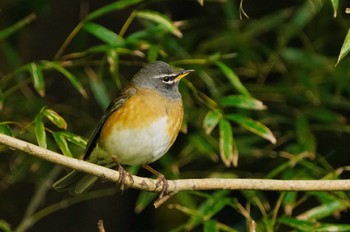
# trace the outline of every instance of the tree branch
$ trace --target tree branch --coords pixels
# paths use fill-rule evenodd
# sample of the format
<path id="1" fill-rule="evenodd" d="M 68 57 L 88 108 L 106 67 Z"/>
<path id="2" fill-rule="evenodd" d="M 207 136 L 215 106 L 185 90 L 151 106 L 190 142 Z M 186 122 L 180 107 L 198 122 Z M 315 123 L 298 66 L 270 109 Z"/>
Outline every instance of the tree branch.
<path id="1" fill-rule="evenodd" d="M 168 190 L 169 194 L 155 203 L 156 207 L 166 201 L 169 197 L 178 192 L 189 190 L 217 190 L 221 189 L 232 190 L 253 190 L 276 191 L 341 191 L 350 190 L 350 180 L 285 180 L 263 179 L 235 179 L 213 178 L 208 178 L 204 179 L 188 179 L 168 180 L 169 185 Z M 119 172 L 114 170 L 93 164 L 85 161 L 67 157 L 52 151 L 40 147 L 35 145 L 0 133 L 0 144 L 3 144 L 11 148 L 18 150 L 59 165 L 91 174 L 103 179 L 115 182 L 118 182 Z M 158 180 L 136 176 L 132 176 L 135 182 L 130 181 L 127 177 L 125 180 L 125 185 L 132 188 L 148 191 L 157 192 L 161 192 L 162 186 L 158 184 Z"/>

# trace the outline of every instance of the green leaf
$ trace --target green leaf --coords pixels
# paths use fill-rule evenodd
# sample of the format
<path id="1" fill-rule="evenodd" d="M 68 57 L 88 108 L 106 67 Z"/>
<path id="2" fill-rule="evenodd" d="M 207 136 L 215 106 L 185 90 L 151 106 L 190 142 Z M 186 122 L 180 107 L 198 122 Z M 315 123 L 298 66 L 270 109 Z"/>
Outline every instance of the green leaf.
<path id="1" fill-rule="evenodd" d="M 87 23 L 84 25 L 84 29 L 88 32 L 101 40 L 107 44 L 114 47 L 122 47 L 124 44 L 124 42 L 122 38 L 114 32 L 101 25 L 93 23 Z"/>
<path id="2" fill-rule="evenodd" d="M 230 82 L 235 89 L 240 93 L 245 96 L 249 97 L 251 96 L 247 89 L 245 88 L 234 71 L 228 67 L 228 66 L 221 62 L 217 61 L 216 64 L 219 68 L 224 74 Z"/>
<path id="3" fill-rule="evenodd" d="M 303 151 L 308 152 L 312 153 L 310 154 L 315 154 L 316 152 L 316 140 L 313 133 L 311 129 L 307 118 L 305 117 L 307 116 L 299 116 L 296 121 L 296 134 L 298 142 L 302 147 Z"/>
<path id="4" fill-rule="evenodd" d="M 1 124 L 0 122 L 0 133 L 3 134 L 10 136 L 13 136 L 13 134 L 10 128 L 7 124 Z"/>
<path id="5" fill-rule="evenodd" d="M 62 136 L 67 140 L 72 143 L 82 148 L 85 148 L 87 144 L 87 139 L 82 137 L 78 135 L 76 135 L 67 131 L 61 131 L 60 134 Z"/>
<path id="6" fill-rule="evenodd" d="M 333 12 L 333 17 L 336 18 L 337 14 L 337 12 L 339 4 L 339 0 L 331 0 L 332 6 L 333 6 L 334 14 Z"/>
<path id="7" fill-rule="evenodd" d="M 136 201 L 135 212 L 137 213 L 141 213 L 147 206 L 151 204 L 157 195 L 155 193 L 142 191 L 139 195 Z"/>
<path id="8" fill-rule="evenodd" d="M 224 116 L 226 117 L 226 118 L 239 124 L 243 127 L 255 134 L 269 141 L 274 144 L 276 143 L 276 139 L 271 130 L 261 123 L 252 119 L 236 114 L 229 114 Z"/>
<path id="9" fill-rule="evenodd" d="M 91 70 L 87 72 L 90 80 L 90 87 L 93 94 L 95 98 L 100 105 L 102 109 L 106 109 L 108 106 L 110 102 L 106 87 L 101 79 L 96 76 L 96 73 Z"/>
<path id="10" fill-rule="evenodd" d="M 317 221 L 309 221 L 292 218 L 282 217 L 280 217 L 278 221 L 293 228 L 297 229 L 300 231 L 311 231 L 315 232 L 334 231 L 350 231 L 350 224 L 335 224 L 321 223 Z"/>
<path id="11" fill-rule="evenodd" d="M 220 136 L 219 142 L 221 159 L 222 159 L 223 163 L 228 167 L 232 164 L 231 163 L 235 166 L 237 166 L 238 160 L 238 152 L 236 144 L 233 137 L 232 128 L 230 124 L 227 120 L 223 119 L 222 118 L 219 122 Z"/>
<path id="12" fill-rule="evenodd" d="M 8 224 L 5 220 L 1 219 L 0 220 L 0 231 L 6 232 L 10 232 L 12 231 L 9 222 Z"/>
<path id="13" fill-rule="evenodd" d="M 113 3 L 100 8 L 99 9 L 92 12 L 85 18 L 85 21 L 90 21 L 114 11 L 121 10 L 138 3 L 142 2 L 144 0 L 120 0 Z"/>
<path id="14" fill-rule="evenodd" d="M 31 63 L 29 66 L 29 71 L 31 74 L 33 81 L 33 83 L 34 87 L 41 97 L 45 96 L 45 83 L 42 72 L 41 68 L 34 63 Z"/>
<path id="15" fill-rule="evenodd" d="M 336 65 L 337 66 L 341 60 L 343 60 L 348 53 L 349 53 L 350 49 L 350 29 L 349 29 L 346 36 L 342 46 L 341 49 Z"/>
<path id="16" fill-rule="evenodd" d="M 66 77 L 70 82 L 73 86 L 73 87 L 77 89 L 81 95 L 85 98 L 87 98 L 87 94 L 81 83 L 79 81 L 74 75 L 65 69 L 65 68 L 58 64 L 54 62 L 52 62 L 46 61 L 42 63 L 56 70 Z"/>
<path id="17" fill-rule="evenodd" d="M 215 127 L 216 127 L 219 122 L 219 121 L 222 117 L 222 114 L 220 112 L 216 111 L 208 111 L 203 120 L 203 128 L 205 129 L 205 133 L 208 134 L 210 134 Z"/>
<path id="18" fill-rule="evenodd" d="M 260 101 L 251 97 L 249 97 L 242 95 L 231 95 L 226 97 L 225 97 L 220 100 L 221 105 L 226 106 L 232 106 L 245 109 L 260 110 L 265 110 L 266 108 L 266 106 Z"/>
<path id="19" fill-rule="evenodd" d="M 53 132 L 52 134 L 56 143 L 64 155 L 68 157 L 73 157 L 73 156 L 68 146 L 68 144 L 64 135 L 60 132 Z"/>
<path id="20" fill-rule="evenodd" d="M 67 129 L 67 124 L 63 117 L 61 117 L 58 113 L 53 110 L 48 108 L 44 108 L 42 111 L 43 116 L 44 116 L 49 120 L 55 125 L 59 128 L 63 129 Z"/>
<path id="21" fill-rule="evenodd" d="M 155 11 L 138 11 L 136 14 L 136 16 L 143 19 L 147 19 L 161 25 L 168 31 L 174 35 L 180 38 L 183 36 L 182 33 L 173 23 L 167 16 Z"/>
<path id="22" fill-rule="evenodd" d="M 25 26 L 27 25 L 36 19 L 36 15 L 33 13 L 23 19 L 19 21 L 13 25 L 8 27 L 7 28 L 0 31 L 0 40 L 3 39 L 4 39 L 10 36 L 21 29 Z"/>
<path id="23" fill-rule="evenodd" d="M 217 221 L 215 220 L 208 220 L 204 222 L 204 232 L 214 232 L 219 231 L 217 227 Z"/>
<path id="24" fill-rule="evenodd" d="M 159 53 L 160 51 L 160 47 L 156 45 L 154 46 L 155 45 L 150 45 L 150 47 L 147 54 L 147 58 L 148 62 L 153 62 L 157 60 L 158 60 Z"/>
<path id="25" fill-rule="evenodd" d="M 340 200 L 336 200 L 328 203 L 323 203 L 323 204 L 306 211 L 307 212 L 304 212 L 300 215 L 298 215 L 298 218 L 302 218 L 304 220 L 320 219 L 325 218 L 340 212 L 347 209 L 348 205 L 344 202 Z"/>
<path id="26" fill-rule="evenodd" d="M 44 124 L 42 120 L 42 116 L 43 115 L 39 114 L 35 117 L 34 122 L 34 129 L 37 141 L 39 146 L 45 148 L 47 148 L 46 134 Z"/>

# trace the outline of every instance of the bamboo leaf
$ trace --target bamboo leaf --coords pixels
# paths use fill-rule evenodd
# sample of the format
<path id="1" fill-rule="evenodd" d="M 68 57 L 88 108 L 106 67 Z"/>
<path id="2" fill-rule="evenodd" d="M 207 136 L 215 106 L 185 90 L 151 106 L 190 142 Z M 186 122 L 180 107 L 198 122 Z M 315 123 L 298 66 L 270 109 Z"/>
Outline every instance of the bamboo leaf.
<path id="1" fill-rule="evenodd" d="M 135 212 L 138 213 L 142 212 L 148 205 L 150 205 L 157 195 L 153 193 L 149 192 L 146 192 L 144 191 L 140 193 L 137 199 L 135 208 Z"/>
<path id="2" fill-rule="evenodd" d="M 260 110 L 265 110 L 266 108 L 266 106 L 260 101 L 251 97 L 249 97 L 242 95 L 232 95 L 225 97 L 219 102 L 224 106 L 232 106 L 245 109 Z"/>
<path id="3" fill-rule="evenodd" d="M 72 143 L 82 148 L 85 148 L 87 144 L 87 139 L 84 138 L 78 135 L 76 135 L 67 131 L 61 131 L 60 134 L 62 136 L 67 140 Z"/>
<path id="4" fill-rule="evenodd" d="M 276 143 L 276 139 L 272 132 L 266 126 L 259 122 L 249 118 L 236 114 L 228 114 L 230 115 L 225 115 L 226 118 L 239 124 L 243 127 L 255 134 L 260 136 L 265 139 L 269 140 L 270 142 L 274 144 Z"/>
<path id="5" fill-rule="evenodd" d="M 63 117 L 61 117 L 58 113 L 53 110 L 48 108 L 44 108 L 42 111 L 43 116 L 44 116 L 53 123 L 53 124 L 62 129 L 67 129 L 67 124 Z"/>
<path id="6" fill-rule="evenodd" d="M 89 33 L 93 35 L 107 44 L 114 47 L 122 47 L 124 44 L 124 42 L 122 38 L 114 32 L 101 25 L 93 23 L 87 23 L 84 25 L 84 29 Z"/>
<path id="7" fill-rule="evenodd" d="M 234 166 L 237 166 L 238 160 L 238 152 L 236 144 L 233 137 L 232 128 L 230 124 L 227 120 L 223 119 L 221 119 L 219 123 L 220 135 L 219 141 L 220 151 L 221 158 L 223 162 L 227 167 L 231 166 L 231 162 Z"/>
<path id="8" fill-rule="evenodd" d="M 348 53 L 349 53 L 350 49 L 350 29 L 349 29 L 346 36 L 342 46 L 341 49 L 336 65 L 337 66 L 341 60 L 343 60 Z"/>
<path id="9" fill-rule="evenodd" d="M 248 91 L 243 85 L 234 71 L 226 65 L 224 63 L 217 61 L 216 64 L 219 68 L 224 74 L 230 82 L 235 89 L 240 93 L 245 96 L 246 96 L 250 97 L 250 93 Z"/>
<path id="10" fill-rule="evenodd" d="M 311 129 L 308 121 L 306 117 L 307 116 L 299 116 L 296 121 L 296 134 L 298 142 L 302 147 L 303 150 L 310 153 L 315 154 L 316 152 L 316 140 L 313 133 Z"/>
<path id="11" fill-rule="evenodd" d="M 212 131 L 217 125 L 222 117 L 222 114 L 216 111 L 208 111 L 203 120 L 203 128 L 205 129 L 205 133 L 208 134 L 210 134 Z"/>
<path id="12" fill-rule="evenodd" d="M 1 124 L 0 122 L 0 133 L 3 134 L 10 136 L 13 136 L 13 134 L 10 128 L 7 124 Z"/>
<path id="13" fill-rule="evenodd" d="M 35 63 L 31 63 L 29 66 L 29 71 L 32 77 L 34 87 L 41 97 L 45 96 L 45 83 L 42 72 L 41 68 L 36 64 Z"/>
<path id="14" fill-rule="evenodd" d="M 68 144 L 66 140 L 64 134 L 63 136 L 61 132 L 53 132 L 52 134 L 56 143 L 64 155 L 68 157 L 73 157 L 73 156 L 68 146 Z"/>
<path id="15" fill-rule="evenodd" d="M 33 13 L 23 19 L 19 21 L 13 25 L 8 27 L 7 28 L 0 31 L 0 39 L 4 39 L 10 36 L 21 29 L 25 26 L 27 25 L 36 19 L 36 15 Z"/>
<path id="16" fill-rule="evenodd" d="M 34 122 L 34 130 L 37 142 L 40 147 L 47 148 L 47 145 L 46 136 L 44 124 L 42 120 L 42 116 L 43 115 L 39 114 L 35 117 Z"/>
<path id="17" fill-rule="evenodd" d="M 87 98 L 87 94 L 86 91 L 82 85 L 79 81 L 75 76 L 60 65 L 54 62 L 45 61 L 44 64 L 56 70 L 66 77 L 73 86 L 73 87 L 77 89 L 81 95 L 85 98 Z"/>
<path id="18" fill-rule="evenodd" d="M 143 1 L 144 0 L 120 0 L 113 3 L 100 8 L 99 9 L 92 12 L 87 16 L 85 20 L 88 21 L 90 21 L 107 14 L 112 12 L 115 11 L 124 9 L 130 6 L 134 5 Z"/>
<path id="19" fill-rule="evenodd" d="M 167 16 L 154 11 L 138 11 L 136 14 L 136 16 L 140 18 L 145 19 L 152 21 L 161 25 L 171 33 L 176 36 L 180 38 L 183 36 L 182 33 L 173 23 Z"/>
<path id="20" fill-rule="evenodd" d="M 336 18 L 337 14 L 337 12 L 339 4 L 339 0 L 331 0 L 331 1 L 333 8 L 334 14 L 333 12 L 333 17 Z"/>

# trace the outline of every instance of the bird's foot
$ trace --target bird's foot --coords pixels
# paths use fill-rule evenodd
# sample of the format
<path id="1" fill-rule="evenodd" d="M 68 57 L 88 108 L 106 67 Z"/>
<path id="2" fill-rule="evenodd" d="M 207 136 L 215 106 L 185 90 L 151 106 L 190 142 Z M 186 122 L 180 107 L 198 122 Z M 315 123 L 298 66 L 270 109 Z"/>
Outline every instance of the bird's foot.
<path id="1" fill-rule="evenodd" d="M 154 169 L 148 165 L 146 164 L 145 163 L 142 167 L 146 169 L 152 173 L 157 176 L 157 180 L 156 187 L 157 188 L 161 185 L 162 185 L 162 189 L 160 193 L 159 198 L 160 199 L 169 194 L 168 190 L 169 186 L 168 182 L 164 175 Z"/>
<path id="2" fill-rule="evenodd" d="M 123 168 L 118 161 L 116 156 L 112 156 L 112 159 L 115 163 L 118 168 L 119 175 L 118 182 L 122 191 L 124 191 L 124 189 L 126 177 L 128 177 L 131 183 L 133 184 L 134 182 L 132 175 Z"/>

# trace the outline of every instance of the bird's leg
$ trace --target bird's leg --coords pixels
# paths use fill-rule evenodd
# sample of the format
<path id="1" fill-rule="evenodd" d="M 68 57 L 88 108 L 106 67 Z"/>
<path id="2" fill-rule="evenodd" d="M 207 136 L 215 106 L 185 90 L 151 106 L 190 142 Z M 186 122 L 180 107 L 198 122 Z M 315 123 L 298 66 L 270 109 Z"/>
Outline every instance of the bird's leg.
<path id="1" fill-rule="evenodd" d="M 124 190 L 125 179 L 127 175 L 129 179 L 133 184 L 134 182 L 134 181 L 131 174 L 126 171 L 120 164 L 116 156 L 112 155 L 112 159 L 116 165 L 118 169 L 119 175 L 118 182 L 122 191 Z"/>
<path id="2" fill-rule="evenodd" d="M 141 166 L 152 173 L 157 176 L 158 180 L 156 187 L 158 187 L 161 182 L 162 184 L 162 191 L 160 193 L 159 198 L 162 198 L 163 196 L 168 194 L 168 189 L 169 185 L 167 180 L 164 175 L 154 169 L 148 165 L 146 164 L 145 164 Z"/>

